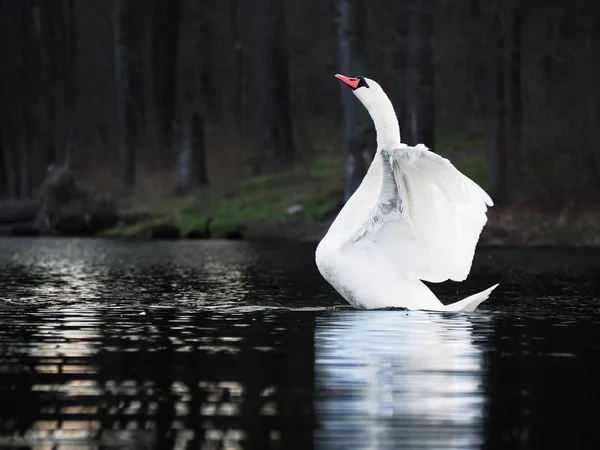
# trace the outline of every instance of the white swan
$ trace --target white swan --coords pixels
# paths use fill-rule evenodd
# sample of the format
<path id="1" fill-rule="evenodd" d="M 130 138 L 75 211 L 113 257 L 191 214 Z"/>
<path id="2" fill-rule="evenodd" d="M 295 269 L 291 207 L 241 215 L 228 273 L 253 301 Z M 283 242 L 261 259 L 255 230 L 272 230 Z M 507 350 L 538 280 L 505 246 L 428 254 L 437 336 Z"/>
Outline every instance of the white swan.
<path id="1" fill-rule="evenodd" d="M 496 285 L 455 303 L 445 306 L 422 281 L 437 282 L 448 280 L 463 281 L 469 273 L 478 239 L 487 219 L 486 215 L 487 207 L 493 205 L 491 198 L 477 184 L 461 173 L 446 159 L 430 151 L 422 144 L 412 147 L 401 143 L 399 125 L 391 102 L 378 83 L 365 77 L 348 78 L 339 74 L 335 76 L 349 86 L 371 115 L 377 132 L 377 153 L 361 184 L 342 209 L 319 244 L 316 250 L 316 264 L 322 276 L 352 305 L 359 308 L 401 307 L 443 311 L 472 311 L 489 296 Z"/>

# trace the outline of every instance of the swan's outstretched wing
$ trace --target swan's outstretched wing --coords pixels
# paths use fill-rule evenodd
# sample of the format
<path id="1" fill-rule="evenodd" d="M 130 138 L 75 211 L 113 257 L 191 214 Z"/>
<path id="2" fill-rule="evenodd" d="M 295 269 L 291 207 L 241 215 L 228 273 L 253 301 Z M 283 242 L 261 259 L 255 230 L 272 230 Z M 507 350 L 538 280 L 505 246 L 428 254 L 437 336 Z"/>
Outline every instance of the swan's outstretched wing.
<path id="1" fill-rule="evenodd" d="M 410 273 L 423 281 L 440 282 L 448 279 L 463 281 L 470 271 L 476 245 L 483 227 L 487 221 L 486 208 L 493 205 L 491 198 L 475 183 L 456 169 L 448 160 L 430 151 L 422 145 L 381 152 L 383 167 L 383 179 L 378 202 L 368 218 L 359 228 L 353 238 L 354 245 L 374 244 L 386 256 L 387 260 L 405 273 Z"/>

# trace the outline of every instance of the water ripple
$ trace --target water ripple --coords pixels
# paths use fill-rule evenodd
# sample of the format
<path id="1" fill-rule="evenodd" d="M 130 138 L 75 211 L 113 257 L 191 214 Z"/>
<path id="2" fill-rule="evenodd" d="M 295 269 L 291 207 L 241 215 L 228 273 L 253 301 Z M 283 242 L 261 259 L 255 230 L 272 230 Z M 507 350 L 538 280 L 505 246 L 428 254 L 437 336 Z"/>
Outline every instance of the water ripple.
<path id="1" fill-rule="evenodd" d="M 600 371 L 597 361 L 600 354 L 600 289 L 593 252 L 583 251 L 583 264 L 572 254 L 529 253 L 500 251 L 481 257 L 475 266 L 482 268 L 465 283 L 431 286 L 448 303 L 498 281 L 502 283 L 479 313 L 464 315 L 397 310 L 359 311 L 350 308 L 321 278 L 314 267 L 314 247 L 260 243 L 202 242 L 131 242 L 91 239 L 0 240 L 0 447 L 79 448 L 358 448 L 461 448 L 534 446 L 582 448 L 580 440 L 595 429 L 589 418 L 595 416 L 594 391 Z M 532 268 L 530 273 L 521 269 L 525 260 Z M 559 430 L 569 429 L 567 440 Z"/>

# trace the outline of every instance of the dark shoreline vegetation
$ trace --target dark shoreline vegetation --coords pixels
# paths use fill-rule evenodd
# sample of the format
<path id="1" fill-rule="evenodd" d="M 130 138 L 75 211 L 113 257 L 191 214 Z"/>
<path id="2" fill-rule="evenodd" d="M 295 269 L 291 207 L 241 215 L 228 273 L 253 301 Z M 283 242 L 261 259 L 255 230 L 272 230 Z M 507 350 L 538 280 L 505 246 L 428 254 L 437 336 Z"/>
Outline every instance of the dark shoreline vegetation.
<path id="1" fill-rule="evenodd" d="M 98 193 L 82 186 L 72 178 L 67 183 L 50 170 L 46 182 L 40 189 L 42 200 L 26 202 L 29 208 L 26 212 L 33 220 L 6 224 L 6 212 L 8 203 L 0 204 L 0 235 L 35 236 L 93 236 L 136 239 L 277 239 L 316 242 L 320 240 L 342 205 L 341 199 L 344 185 L 342 159 L 332 155 L 309 159 L 296 165 L 293 169 L 252 177 L 217 187 L 199 189 L 187 195 L 170 194 L 157 199 L 155 195 L 134 195 L 115 202 L 109 194 Z M 483 230 L 480 245 L 506 246 L 521 245 L 600 246 L 600 217 L 594 207 L 565 207 L 545 210 L 531 205 L 495 206 L 488 211 L 488 223 Z M 39 228 L 43 211 L 42 205 L 59 203 L 65 199 L 44 200 L 58 189 L 51 183 L 58 183 L 60 188 L 69 183 L 75 190 L 75 201 L 68 201 L 75 207 L 61 207 L 68 214 L 52 229 Z M 454 158 L 462 171 L 485 187 L 484 172 L 477 161 L 470 161 L 456 153 Z M 98 209 L 92 201 L 97 198 L 107 199 L 112 208 Z M 75 177 L 71 172 L 60 169 L 59 174 Z M 55 221 L 59 214 L 50 212 Z M 83 194 L 85 202 L 78 201 Z"/>

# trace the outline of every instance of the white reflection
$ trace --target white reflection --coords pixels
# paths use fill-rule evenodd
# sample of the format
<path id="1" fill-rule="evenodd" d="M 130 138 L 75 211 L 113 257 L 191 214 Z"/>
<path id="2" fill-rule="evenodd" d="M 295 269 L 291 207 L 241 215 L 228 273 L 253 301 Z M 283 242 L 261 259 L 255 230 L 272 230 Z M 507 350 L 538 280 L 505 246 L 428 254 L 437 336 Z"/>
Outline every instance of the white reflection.
<path id="1" fill-rule="evenodd" d="M 74 301 L 93 300 L 99 298 L 99 290 L 101 286 L 99 278 L 102 274 L 97 271 L 102 268 L 103 253 L 101 243 L 90 241 L 83 247 L 78 240 L 58 240 L 50 241 L 39 248 L 30 249 L 33 254 L 23 260 L 33 260 L 38 268 L 42 269 L 44 274 L 47 278 L 43 284 L 29 286 L 35 297 L 42 299 L 59 299 L 63 301 Z M 90 263 L 91 259 L 96 263 L 92 267 Z"/>
<path id="2" fill-rule="evenodd" d="M 452 316 L 423 312 L 389 311 L 345 311 L 318 318 L 315 333 L 315 369 L 317 395 L 316 406 L 319 429 L 315 432 L 317 448 L 383 448 L 392 445 L 404 448 L 434 444 L 438 448 L 476 448 L 482 444 L 482 420 L 484 401 L 482 386 L 482 353 L 471 341 L 471 323 L 467 317 L 459 315 Z"/>

